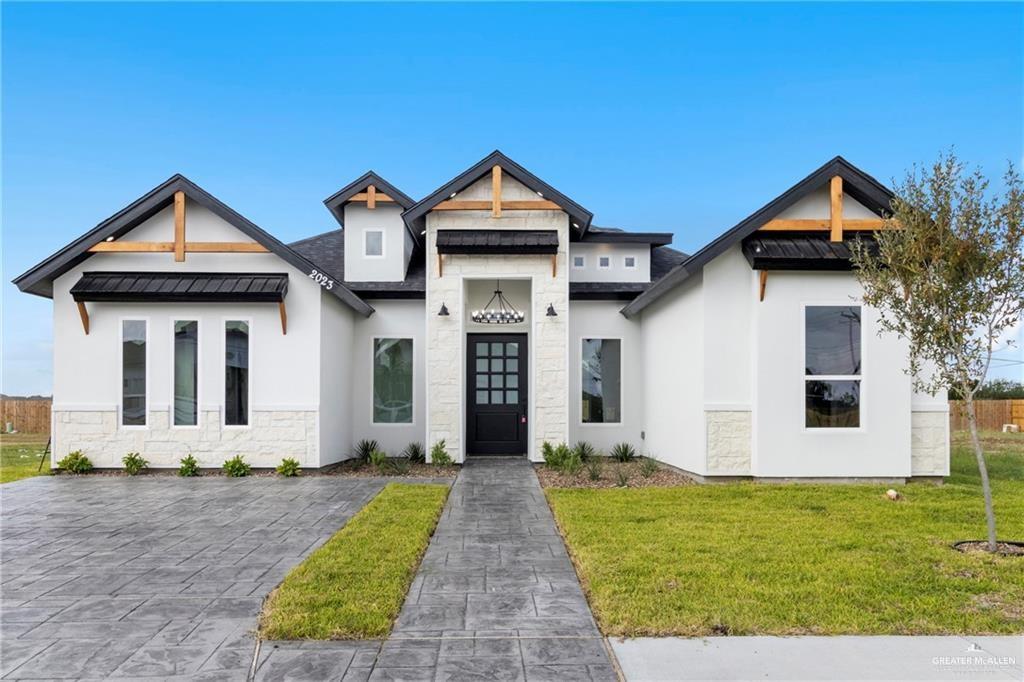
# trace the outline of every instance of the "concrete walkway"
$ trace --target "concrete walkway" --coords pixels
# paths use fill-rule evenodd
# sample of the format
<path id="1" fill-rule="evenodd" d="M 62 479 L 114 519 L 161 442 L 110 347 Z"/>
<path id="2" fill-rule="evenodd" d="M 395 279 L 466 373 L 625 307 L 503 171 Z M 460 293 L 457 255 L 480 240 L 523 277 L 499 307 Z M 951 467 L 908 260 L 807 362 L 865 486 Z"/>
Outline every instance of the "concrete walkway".
<path id="1" fill-rule="evenodd" d="M 1024 637 L 896 636 L 778 637 L 758 636 L 754 637 L 720 637 L 700 639 L 668 638 L 610 639 L 612 648 L 627 679 L 632 681 L 737 680 L 873 680 L 1024 680 Z"/>
<path id="2" fill-rule="evenodd" d="M 337 643 L 265 643 L 256 679 L 339 679 L 404 680 L 615 680 L 616 676 L 532 467 L 522 458 L 471 459 L 461 471 L 390 638 L 381 647 L 373 661 L 372 646 Z"/>

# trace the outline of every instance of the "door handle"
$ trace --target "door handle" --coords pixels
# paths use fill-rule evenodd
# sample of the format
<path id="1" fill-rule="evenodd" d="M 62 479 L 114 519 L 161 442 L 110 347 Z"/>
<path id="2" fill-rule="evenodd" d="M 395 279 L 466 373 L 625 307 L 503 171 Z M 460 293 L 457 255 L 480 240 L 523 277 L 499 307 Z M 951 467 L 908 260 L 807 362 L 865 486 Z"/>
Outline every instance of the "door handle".
<path id="1" fill-rule="evenodd" d="M 525 424 L 527 423 L 527 419 L 526 415 L 521 415 L 520 418 L 520 422 L 521 424 Z"/>

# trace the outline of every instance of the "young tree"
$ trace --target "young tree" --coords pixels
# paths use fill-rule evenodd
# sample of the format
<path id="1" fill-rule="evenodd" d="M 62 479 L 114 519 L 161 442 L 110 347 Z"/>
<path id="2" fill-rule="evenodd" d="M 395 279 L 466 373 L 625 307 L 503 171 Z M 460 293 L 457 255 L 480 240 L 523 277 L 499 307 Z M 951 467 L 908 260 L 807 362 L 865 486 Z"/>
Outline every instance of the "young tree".
<path id="1" fill-rule="evenodd" d="M 913 378 L 915 389 L 933 393 L 945 387 L 963 398 L 983 489 L 990 551 L 997 550 L 994 508 L 984 453 L 979 439 L 974 399 L 985 379 L 995 347 L 1006 332 L 1021 322 L 1024 305 L 1024 197 L 1019 176 L 1010 164 L 1000 190 L 989 192 L 989 183 L 979 170 L 968 171 L 952 152 L 941 156 L 929 170 L 913 169 L 896 188 L 891 215 L 875 237 L 875 246 L 868 240 L 858 240 L 851 251 L 855 273 L 864 290 L 864 302 L 878 310 L 882 328 L 908 340 L 910 352 L 909 372 Z"/>

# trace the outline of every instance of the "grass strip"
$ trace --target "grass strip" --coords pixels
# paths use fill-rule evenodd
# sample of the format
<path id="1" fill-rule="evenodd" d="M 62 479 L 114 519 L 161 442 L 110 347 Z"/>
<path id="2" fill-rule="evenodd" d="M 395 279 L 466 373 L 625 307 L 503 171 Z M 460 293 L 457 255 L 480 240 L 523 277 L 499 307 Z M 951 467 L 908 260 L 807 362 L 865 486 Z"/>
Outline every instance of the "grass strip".
<path id="1" fill-rule="evenodd" d="M 40 460 L 48 439 L 48 434 L 17 434 L 0 434 L 0 484 L 40 475 L 46 475 L 50 473 L 50 464 L 48 455 L 40 471 Z"/>
<path id="2" fill-rule="evenodd" d="M 398 613 L 440 516 L 448 494 L 448 487 L 442 485 L 393 483 L 388 485 L 329 540 L 289 572 L 282 583 L 268 598 L 261 617 L 260 636 L 265 639 L 280 640 L 378 639 L 387 636 Z"/>
<path id="3" fill-rule="evenodd" d="M 1024 558 L 959 553 L 949 547 L 953 541 L 985 537 L 984 509 L 978 473 L 971 453 L 960 438 L 954 445 L 950 476 L 945 485 L 917 484 L 898 486 L 905 499 L 894 503 L 884 497 L 885 485 L 735 484 L 668 488 L 588 490 L 548 488 L 547 495 L 603 633 L 616 636 L 750 634 L 1011 634 L 1024 632 Z M 989 459 L 1000 539 L 1024 540 L 1024 438 L 991 438 Z"/>

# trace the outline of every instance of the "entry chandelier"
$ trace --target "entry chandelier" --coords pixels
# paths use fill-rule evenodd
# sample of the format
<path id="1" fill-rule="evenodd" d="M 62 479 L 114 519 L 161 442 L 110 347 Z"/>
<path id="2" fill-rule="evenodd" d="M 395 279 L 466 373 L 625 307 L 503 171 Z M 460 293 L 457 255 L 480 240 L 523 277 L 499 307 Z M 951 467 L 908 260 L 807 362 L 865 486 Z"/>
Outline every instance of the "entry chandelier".
<path id="1" fill-rule="evenodd" d="M 496 281 L 496 289 L 483 310 L 474 310 L 471 315 L 471 319 L 476 323 L 491 324 L 511 324 L 523 322 L 525 318 L 524 313 L 518 311 L 504 296 L 500 288 L 500 281 Z"/>

